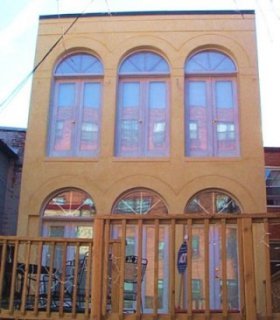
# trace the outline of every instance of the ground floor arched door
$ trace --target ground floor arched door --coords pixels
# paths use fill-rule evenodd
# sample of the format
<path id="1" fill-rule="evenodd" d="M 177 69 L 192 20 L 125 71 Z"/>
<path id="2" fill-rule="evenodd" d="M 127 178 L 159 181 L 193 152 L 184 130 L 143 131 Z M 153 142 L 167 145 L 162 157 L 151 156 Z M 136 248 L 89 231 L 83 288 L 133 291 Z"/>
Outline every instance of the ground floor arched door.
<path id="1" fill-rule="evenodd" d="M 167 226 L 161 226 L 156 230 L 154 225 L 145 224 L 141 231 L 142 235 L 140 237 L 138 227 L 135 225 L 127 226 L 125 231 L 126 243 L 126 256 L 137 255 L 140 245 L 142 249 L 142 257 L 148 260 L 147 268 L 143 279 L 141 291 L 142 309 L 143 313 L 152 313 L 154 306 L 154 286 L 157 281 L 157 290 L 158 294 L 157 309 L 159 313 L 166 313 L 168 306 L 168 264 L 165 262 L 168 261 L 169 232 Z M 119 197 L 113 207 L 112 214 L 119 214 L 142 215 L 167 215 L 167 208 L 163 199 L 156 193 L 151 190 L 142 188 L 137 188 L 126 192 Z M 122 230 L 121 226 L 115 225 L 112 231 L 112 238 L 117 239 L 122 237 Z M 124 301 L 124 308 L 133 310 L 135 308 L 135 301 Z M 157 261 L 157 270 L 155 273 L 155 261 Z M 159 256 L 155 259 L 155 251 Z M 155 250 L 155 246 L 159 247 Z M 141 239 L 141 244 L 138 240 Z M 129 284 L 124 284 L 128 286 Z"/>

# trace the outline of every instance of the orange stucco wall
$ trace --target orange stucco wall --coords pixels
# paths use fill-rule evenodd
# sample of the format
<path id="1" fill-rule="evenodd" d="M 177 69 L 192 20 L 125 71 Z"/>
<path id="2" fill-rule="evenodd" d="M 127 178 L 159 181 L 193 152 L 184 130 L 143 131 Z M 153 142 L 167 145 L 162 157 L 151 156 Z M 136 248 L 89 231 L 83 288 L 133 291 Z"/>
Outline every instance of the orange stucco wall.
<path id="1" fill-rule="evenodd" d="M 97 214 L 108 214 L 118 196 L 126 190 L 136 187 L 147 187 L 157 192 L 164 198 L 170 214 L 182 213 L 187 202 L 196 192 L 208 188 L 220 188 L 232 194 L 239 202 L 244 213 L 265 213 L 264 161 L 261 134 L 260 108 L 256 53 L 255 22 L 253 14 L 203 14 L 188 14 L 96 16 L 81 17 L 42 63 L 34 75 L 30 115 L 27 136 L 18 227 L 18 234 L 40 235 L 40 210 L 46 198 L 56 190 L 66 187 L 75 187 L 83 189 L 91 195 L 96 204 Z M 237 83 L 239 93 L 238 102 L 240 110 L 239 115 L 241 156 L 236 158 L 187 158 L 184 154 L 184 64 L 187 57 L 193 52 L 202 48 L 217 49 L 229 55 L 235 62 L 238 68 Z M 117 75 L 118 65 L 127 54 L 140 49 L 147 49 L 161 54 L 170 64 L 170 154 L 167 158 L 144 159 L 118 159 L 114 157 L 114 132 L 115 128 Z M 60 58 L 71 51 L 81 51 L 91 53 L 99 57 L 104 67 L 104 80 L 101 137 L 101 151 L 98 158 L 47 158 L 46 149 L 53 68 Z M 40 19 L 40 21 L 35 64 L 39 62 L 49 49 L 73 21 L 74 17 Z"/>

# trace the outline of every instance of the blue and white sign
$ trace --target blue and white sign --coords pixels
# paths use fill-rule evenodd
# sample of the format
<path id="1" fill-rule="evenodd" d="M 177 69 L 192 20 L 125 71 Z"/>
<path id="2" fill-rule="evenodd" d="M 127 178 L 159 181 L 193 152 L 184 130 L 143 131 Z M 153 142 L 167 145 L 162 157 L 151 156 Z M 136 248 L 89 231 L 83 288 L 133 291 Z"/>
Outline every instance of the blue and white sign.
<path id="1" fill-rule="evenodd" d="M 177 268 L 179 273 L 184 273 L 187 267 L 187 244 L 185 240 L 180 247 L 178 252 L 177 261 Z"/>

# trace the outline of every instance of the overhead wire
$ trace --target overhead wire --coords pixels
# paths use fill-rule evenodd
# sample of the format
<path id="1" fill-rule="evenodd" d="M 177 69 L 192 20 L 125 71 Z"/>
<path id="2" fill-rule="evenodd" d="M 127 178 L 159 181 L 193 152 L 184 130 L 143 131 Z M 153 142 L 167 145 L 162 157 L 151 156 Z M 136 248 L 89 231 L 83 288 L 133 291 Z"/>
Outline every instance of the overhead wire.
<path id="1" fill-rule="evenodd" d="M 65 31 L 62 34 L 55 42 L 41 59 L 29 73 L 23 78 L 9 94 L 0 104 L 0 112 L 2 112 L 8 104 L 16 95 L 22 88 L 26 83 L 27 81 L 36 71 L 46 59 L 58 44 L 63 40 L 65 35 L 70 31 L 77 22 L 81 16 L 85 13 L 88 8 L 94 1 L 95 0 L 91 0 L 87 5 L 83 11 L 78 15 L 75 18 Z"/>

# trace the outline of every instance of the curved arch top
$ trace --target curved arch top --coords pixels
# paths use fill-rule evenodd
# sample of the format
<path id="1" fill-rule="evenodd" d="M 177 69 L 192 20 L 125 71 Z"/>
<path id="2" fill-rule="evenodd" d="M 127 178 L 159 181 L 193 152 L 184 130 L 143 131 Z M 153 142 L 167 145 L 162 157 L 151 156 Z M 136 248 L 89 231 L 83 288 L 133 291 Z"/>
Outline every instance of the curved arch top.
<path id="1" fill-rule="evenodd" d="M 76 53 L 66 57 L 61 61 L 58 64 L 55 69 L 54 74 L 57 76 L 82 75 L 102 75 L 103 73 L 103 67 L 99 59 L 94 56 L 87 53 Z"/>
<path id="2" fill-rule="evenodd" d="M 217 51 L 211 50 L 207 50 L 196 53 L 189 58 L 187 60 L 185 64 L 185 72 L 189 74 L 190 73 L 232 73 L 237 71 L 235 64 L 232 59 L 223 53 Z"/>
<path id="3" fill-rule="evenodd" d="M 131 74 L 169 74 L 170 72 L 168 64 L 163 57 L 153 52 L 147 51 L 140 51 L 142 52 L 133 53 L 124 59 L 120 66 L 119 71 L 120 75 L 126 74 L 124 75 Z"/>
<path id="4" fill-rule="evenodd" d="M 113 206 L 112 211 L 113 214 L 137 214 L 135 215 L 157 214 L 164 215 L 168 213 L 167 207 L 164 201 L 161 196 L 152 190 L 144 188 L 135 188 L 129 190 L 125 192 L 118 198 Z"/>

